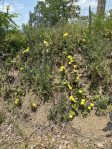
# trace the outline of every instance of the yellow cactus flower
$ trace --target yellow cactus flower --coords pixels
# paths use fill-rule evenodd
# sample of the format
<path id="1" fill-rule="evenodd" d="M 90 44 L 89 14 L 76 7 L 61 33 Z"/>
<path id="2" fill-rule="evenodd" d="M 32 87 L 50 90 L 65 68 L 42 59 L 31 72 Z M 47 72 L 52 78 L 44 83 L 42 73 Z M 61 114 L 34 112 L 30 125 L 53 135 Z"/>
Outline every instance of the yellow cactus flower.
<path id="1" fill-rule="evenodd" d="M 77 75 L 76 80 L 79 80 L 79 76 L 78 77 Z"/>
<path id="2" fill-rule="evenodd" d="M 19 106 L 21 102 L 20 103 L 20 99 L 16 98 L 18 99 L 15 99 L 15 102 L 14 102 L 16 106 Z"/>
<path id="3" fill-rule="evenodd" d="M 74 58 L 70 55 L 66 56 L 68 57 L 68 59 L 72 60 Z"/>
<path id="4" fill-rule="evenodd" d="M 85 99 L 80 100 L 84 102 L 85 102 Z"/>
<path id="5" fill-rule="evenodd" d="M 82 99 L 80 104 L 83 105 L 85 104 L 85 99 Z"/>
<path id="6" fill-rule="evenodd" d="M 45 46 L 49 46 L 49 43 L 48 42 L 44 40 L 44 44 Z"/>
<path id="7" fill-rule="evenodd" d="M 72 90 L 72 87 L 69 83 L 68 86 L 69 90 Z"/>
<path id="8" fill-rule="evenodd" d="M 73 63 L 73 60 L 70 60 L 68 63 L 69 65 Z"/>
<path id="9" fill-rule="evenodd" d="M 72 96 L 69 97 L 70 101 L 75 102 L 76 102 L 75 98 Z"/>
<path id="10" fill-rule="evenodd" d="M 33 102 L 32 101 L 31 106 L 32 111 L 36 110 L 37 108 L 37 104 Z"/>
<path id="11" fill-rule="evenodd" d="M 81 101 L 80 105 L 84 105 L 86 103 L 82 101 Z"/>
<path id="12" fill-rule="evenodd" d="M 77 67 L 77 65 L 74 65 L 74 69 L 78 68 Z"/>
<path id="13" fill-rule="evenodd" d="M 79 71 L 75 69 L 73 70 L 75 74 L 76 73 Z"/>
<path id="14" fill-rule="evenodd" d="M 78 92 L 80 94 L 82 94 L 84 92 L 83 89 L 79 89 Z"/>
<path id="15" fill-rule="evenodd" d="M 94 103 L 90 103 L 91 108 L 95 107 L 94 106 Z"/>
<path id="16" fill-rule="evenodd" d="M 72 110 L 70 110 L 69 115 L 70 120 L 71 119 L 75 116 L 75 112 Z"/>
<path id="17" fill-rule="evenodd" d="M 63 37 L 67 37 L 69 34 L 67 32 L 63 34 Z"/>
<path id="18" fill-rule="evenodd" d="M 32 103 L 31 106 L 35 108 L 38 106 L 34 103 Z"/>
<path id="19" fill-rule="evenodd" d="M 72 64 L 73 62 L 74 61 L 72 56 L 70 55 L 67 56 L 69 60 L 69 62 L 67 63 Z"/>
<path id="20" fill-rule="evenodd" d="M 65 70 L 65 66 L 61 66 L 59 71 L 62 72 Z"/>
<path id="21" fill-rule="evenodd" d="M 88 110 L 91 110 L 91 106 L 88 106 Z"/>
<path id="22" fill-rule="evenodd" d="M 26 48 L 28 49 L 26 49 L 21 53 L 25 54 L 23 53 L 28 53 L 29 51 L 29 47 Z"/>
<path id="23" fill-rule="evenodd" d="M 73 117 L 73 115 L 69 114 L 69 118 L 72 119 Z"/>

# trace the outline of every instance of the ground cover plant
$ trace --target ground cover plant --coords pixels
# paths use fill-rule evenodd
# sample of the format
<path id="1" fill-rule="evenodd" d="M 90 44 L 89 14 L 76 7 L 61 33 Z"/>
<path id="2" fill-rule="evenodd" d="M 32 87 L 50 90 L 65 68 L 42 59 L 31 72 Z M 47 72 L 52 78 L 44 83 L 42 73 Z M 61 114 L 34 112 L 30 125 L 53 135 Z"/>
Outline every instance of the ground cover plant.
<path id="1" fill-rule="evenodd" d="M 27 26 L 24 27 L 25 36 L 27 43 L 25 49 L 24 46 L 17 50 L 15 56 L 11 57 L 8 61 L 4 66 L 5 70 L 2 71 L 4 78 L 3 84 L 8 84 L 2 86 L 5 99 L 11 97 L 13 102 L 17 106 L 21 105 L 23 97 L 27 90 L 32 90 L 39 98 L 41 100 L 45 102 L 49 100 L 53 100 L 53 97 L 56 92 L 59 92 L 62 101 L 66 99 L 66 106 L 70 108 L 65 108 L 63 112 L 67 110 L 67 116 L 71 119 L 80 112 L 85 115 L 93 109 L 101 98 L 105 98 L 109 99 L 111 96 L 111 87 L 112 77 L 111 66 L 112 60 L 108 57 L 111 52 L 111 42 L 110 37 L 103 37 L 107 32 L 104 27 L 101 33 L 96 32 L 96 27 L 91 30 L 91 35 L 89 32 L 88 25 L 85 21 L 84 23 L 76 22 L 76 23 L 57 26 L 51 28 L 47 27 L 31 28 Z M 19 80 L 19 84 L 13 84 L 14 79 L 9 73 L 10 68 L 17 70 Z M 36 29 L 39 35 L 37 40 L 36 33 L 35 31 Z M 98 99 L 94 99 L 94 97 L 98 96 Z"/>

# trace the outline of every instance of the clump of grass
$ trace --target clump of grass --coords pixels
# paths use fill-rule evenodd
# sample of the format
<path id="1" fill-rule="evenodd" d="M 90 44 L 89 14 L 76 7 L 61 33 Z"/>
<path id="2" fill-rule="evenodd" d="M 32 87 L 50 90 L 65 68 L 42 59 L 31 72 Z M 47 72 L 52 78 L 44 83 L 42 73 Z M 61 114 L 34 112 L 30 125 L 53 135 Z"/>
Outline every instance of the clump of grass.
<path id="1" fill-rule="evenodd" d="M 5 115 L 4 114 L 0 112 L 0 126 L 5 120 Z"/>
<path id="2" fill-rule="evenodd" d="M 58 105 L 54 105 L 50 110 L 49 114 L 48 119 L 53 121 L 57 123 L 63 122 L 67 122 L 69 120 L 68 116 L 69 110 L 69 106 L 66 105 L 68 105 L 66 99 L 62 98 L 63 99 L 60 99 L 58 103 L 56 104 Z"/>

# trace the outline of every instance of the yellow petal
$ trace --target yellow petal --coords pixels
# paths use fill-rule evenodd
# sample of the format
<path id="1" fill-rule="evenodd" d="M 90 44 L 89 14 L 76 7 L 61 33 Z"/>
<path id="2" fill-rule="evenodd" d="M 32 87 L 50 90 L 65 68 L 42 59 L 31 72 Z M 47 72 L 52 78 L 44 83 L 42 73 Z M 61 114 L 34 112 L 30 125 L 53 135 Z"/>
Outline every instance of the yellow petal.
<path id="1" fill-rule="evenodd" d="M 91 106 L 88 106 L 88 110 L 91 110 Z"/>
<path id="2" fill-rule="evenodd" d="M 92 103 L 89 105 L 93 108 L 94 107 L 94 103 Z"/>
<path id="3" fill-rule="evenodd" d="M 69 115 L 69 118 L 72 119 L 73 117 L 73 115 Z"/>
<path id="4" fill-rule="evenodd" d="M 78 68 L 77 67 L 77 65 L 74 65 L 74 69 Z"/>
<path id="5" fill-rule="evenodd" d="M 60 72 L 64 71 L 65 69 L 65 67 L 63 66 L 60 67 Z"/>
<path id="6" fill-rule="evenodd" d="M 70 85 L 68 85 L 69 90 L 72 90 L 72 86 Z"/>
<path id="7" fill-rule="evenodd" d="M 69 35 L 67 32 L 66 33 L 65 32 L 63 36 L 66 37 Z"/>
<path id="8" fill-rule="evenodd" d="M 74 101 L 76 101 L 74 97 L 72 96 L 69 97 L 70 101 L 76 102 Z"/>
<path id="9" fill-rule="evenodd" d="M 29 51 L 29 47 L 22 52 L 24 53 L 28 53 Z"/>

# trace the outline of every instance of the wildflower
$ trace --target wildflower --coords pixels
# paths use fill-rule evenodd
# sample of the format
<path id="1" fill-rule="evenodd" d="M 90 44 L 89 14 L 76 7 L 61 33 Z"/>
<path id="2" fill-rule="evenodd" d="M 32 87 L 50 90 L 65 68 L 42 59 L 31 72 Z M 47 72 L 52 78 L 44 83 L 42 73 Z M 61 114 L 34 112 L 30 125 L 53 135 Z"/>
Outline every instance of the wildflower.
<path id="1" fill-rule="evenodd" d="M 83 89 L 79 89 L 78 92 L 80 94 L 82 94 L 84 92 Z"/>
<path id="2" fill-rule="evenodd" d="M 73 69 L 74 73 L 77 73 L 79 71 L 74 69 L 74 71 Z"/>
<path id="3" fill-rule="evenodd" d="M 69 97 L 70 101 L 75 102 L 76 102 L 75 98 L 72 96 Z"/>
<path id="4" fill-rule="evenodd" d="M 60 72 L 63 72 L 65 70 L 65 66 L 61 66 L 60 68 Z"/>
<path id="5" fill-rule="evenodd" d="M 28 53 L 29 51 L 29 47 L 22 52 L 24 55 L 24 53 Z"/>
<path id="6" fill-rule="evenodd" d="M 31 106 L 32 111 L 35 111 L 37 108 L 37 104 L 33 102 L 32 101 Z"/>
<path id="7" fill-rule="evenodd" d="M 14 103 L 15 103 L 16 106 L 19 106 L 21 104 L 20 99 L 17 98 Z"/>
<path id="8" fill-rule="evenodd" d="M 74 65 L 74 69 L 78 68 L 77 67 L 77 65 Z"/>
<path id="9" fill-rule="evenodd" d="M 88 106 L 88 110 L 91 110 L 91 106 Z"/>
<path id="10" fill-rule="evenodd" d="M 70 55 L 68 55 L 68 59 L 72 60 L 74 58 Z"/>
<path id="11" fill-rule="evenodd" d="M 83 102 L 85 102 L 85 99 L 80 100 Z"/>
<path id="12" fill-rule="evenodd" d="M 66 33 L 65 32 L 63 36 L 66 37 L 69 35 L 67 32 Z"/>
<path id="13" fill-rule="evenodd" d="M 74 62 L 72 58 L 69 62 L 69 64 L 72 64 Z"/>
<path id="14" fill-rule="evenodd" d="M 91 108 L 95 107 L 94 106 L 94 103 L 90 103 Z"/>
<path id="15" fill-rule="evenodd" d="M 73 63 L 73 58 L 70 54 L 69 56 L 68 54 L 69 64 Z"/>
<path id="16" fill-rule="evenodd" d="M 73 117 L 73 115 L 69 114 L 69 118 L 72 119 Z"/>
<path id="17" fill-rule="evenodd" d="M 85 99 L 82 99 L 80 104 L 83 105 L 85 104 Z"/>
<path id="18" fill-rule="evenodd" d="M 44 40 L 44 44 L 45 46 L 49 46 L 49 43 L 48 42 Z"/>
<path id="19" fill-rule="evenodd" d="M 73 63 L 73 61 L 71 61 L 68 63 L 69 65 Z"/>
<path id="20" fill-rule="evenodd" d="M 69 83 L 68 86 L 69 90 L 72 90 L 72 87 Z"/>
<path id="21" fill-rule="evenodd" d="M 70 120 L 71 119 L 75 116 L 75 112 L 72 110 L 70 110 L 69 115 Z"/>

